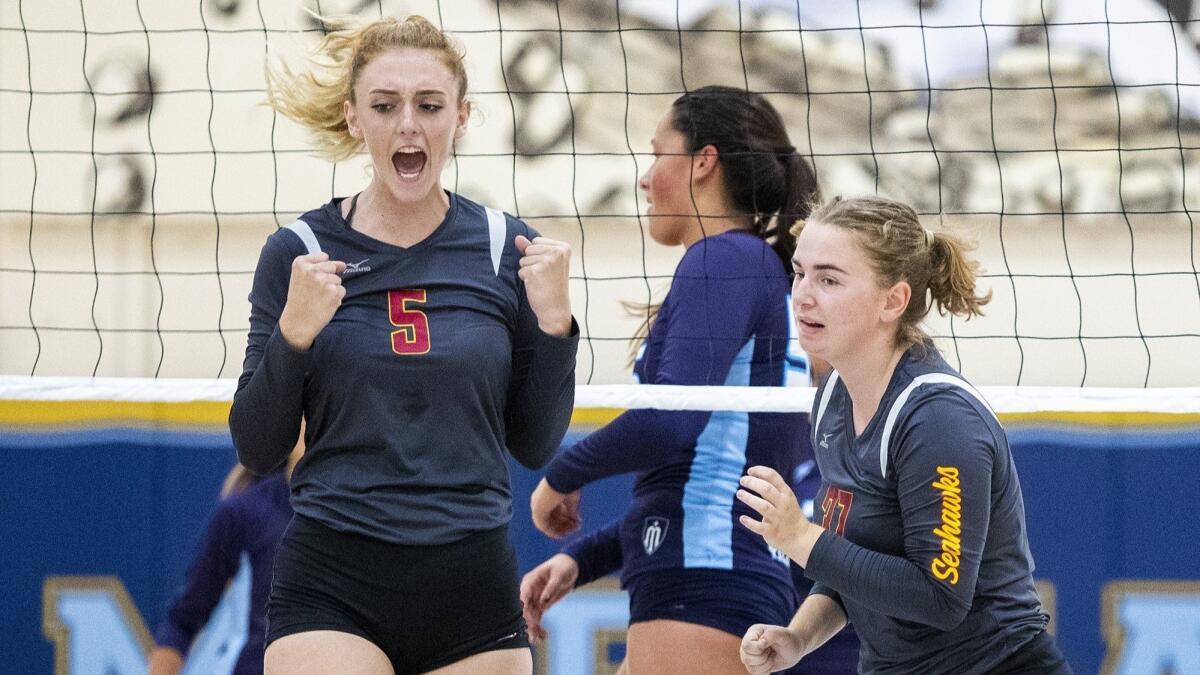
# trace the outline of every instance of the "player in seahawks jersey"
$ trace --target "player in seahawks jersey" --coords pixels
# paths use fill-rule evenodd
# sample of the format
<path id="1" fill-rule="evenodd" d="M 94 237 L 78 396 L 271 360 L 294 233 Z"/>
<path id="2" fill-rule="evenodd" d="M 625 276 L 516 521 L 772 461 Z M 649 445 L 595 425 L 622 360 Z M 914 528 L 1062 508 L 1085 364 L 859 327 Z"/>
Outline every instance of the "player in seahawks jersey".
<path id="1" fill-rule="evenodd" d="M 374 166 L 370 185 L 350 199 L 335 199 L 268 237 L 253 280 L 249 345 L 229 421 L 241 462 L 260 473 L 280 464 L 297 437 L 301 415 L 307 420 L 307 452 L 293 474 L 290 497 L 296 514 L 280 542 L 268 606 L 266 673 L 426 673 L 453 665 L 455 673 L 529 674 L 533 666 L 518 596 L 515 555 L 506 532 L 512 509 L 506 454 L 533 468 L 543 466 L 562 440 L 572 412 L 577 331 L 569 306 L 567 245 L 541 237 L 522 221 L 443 189 L 439 180 L 455 140 L 464 135 L 470 112 L 462 54 L 434 24 L 417 16 L 356 25 L 335 22 L 304 73 L 277 67 L 268 80 L 273 108 L 310 128 L 327 156 L 344 160 L 365 147 Z"/>
<path id="2" fill-rule="evenodd" d="M 1047 620 L 1034 587 L 1020 485 L 1004 431 L 981 394 L 948 365 L 918 325 L 931 307 L 965 317 L 979 315 L 990 296 L 976 295 L 976 265 L 965 256 L 963 243 L 951 234 L 926 231 L 910 207 L 879 197 L 836 199 L 817 210 L 797 230 L 793 303 L 803 350 L 828 361 L 835 369 L 818 392 L 812 416 L 814 449 L 821 476 L 819 524 L 805 519 L 789 486 L 769 467 L 752 467 L 742 479 L 738 498 L 761 515 L 761 520 L 745 515 L 741 523 L 803 566 L 816 585 L 789 624 L 751 626 L 742 641 L 742 659 L 751 673 L 767 673 L 791 666 L 850 620 L 861 640 L 860 673 L 1070 673 L 1070 669 L 1046 629 Z"/>
<path id="3" fill-rule="evenodd" d="M 736 525 L 737 515 L 747 512 L 734 498 L 738 478 L 748 465 L 767 464 L 789 473 L 798 461 L 793 442 L 803 420 L 799 414 L 631 410 L 554 458 L 530 501 L 535 525 L 550 536 L 563 536 L 577 526 L 578 489 L 605 476 L 636 471 L 633 504 L 620 525 L 619 543 L 623 585 L 630 593 L 631 616 L 627 656 L 631 671 L 663 674 L 742 671 L 737 650 L 741 634 L 753 623 L 791 615 L 796 603 L 786 560 L 772 554 L 764 542 Z M 781 117 L 763 96 L 742 90 L 715 86 L 688 92 L 676 100 L 658 125 L 651 143 L 656 159 L 641 180 L 649 205 L 649 230 L 657 243 L 686 247 L 665 299 L 652 320 L 635 373 L 645 384 L 781 386 L 788 374 L 788 284 L 786 266 L 794 243 L 787 230 L 817 190 L 811 170 L 791 145 Z"/>

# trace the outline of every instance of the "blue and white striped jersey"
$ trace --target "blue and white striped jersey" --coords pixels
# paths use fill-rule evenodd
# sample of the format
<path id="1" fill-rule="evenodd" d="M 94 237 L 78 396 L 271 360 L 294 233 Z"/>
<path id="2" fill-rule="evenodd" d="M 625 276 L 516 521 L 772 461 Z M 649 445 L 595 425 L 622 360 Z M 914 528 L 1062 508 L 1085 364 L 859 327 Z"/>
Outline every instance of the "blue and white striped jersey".
<path id="1" fill-rule="evenodd" d="M 546 479 L 554 489 L 568 493 L 602 477 L 635 471 L 634 500 L 620 527 L 622 578 L 626 580 L 646 570 L 677 568 L 733 569 L 766 575 L 790 585 L 787 560 L 773 555 L 762 539 L 738 524 L 738 517 L 749 510 L 733 497 L 746 466 L 762 464 L 790 476 L 798 460 L 803 415 L 783 413 L 631 410 L 558 455 L 547 468 Z M 789 283 L 783 264 L 771 248 L 751 232 L 731 231 L 699 241 L 687 250 L 674 274 L 672 286 L 649 332 L 643 352 L 635 367 L 639 380 L 646 384 L 777 386 L 787 384 L 788 370 L 803 365 L 803 359 L 789 366 Z"/>

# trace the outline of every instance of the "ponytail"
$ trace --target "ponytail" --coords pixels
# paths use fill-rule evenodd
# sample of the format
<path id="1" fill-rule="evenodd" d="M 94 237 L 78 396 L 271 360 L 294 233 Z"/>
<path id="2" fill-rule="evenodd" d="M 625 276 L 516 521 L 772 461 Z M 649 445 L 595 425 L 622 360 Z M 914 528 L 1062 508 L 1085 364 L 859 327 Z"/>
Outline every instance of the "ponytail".
<path id="1" fill-rule="evenodd" d="M 952 314 L 967 319 L 984 314 L 981 308 L 991 300 L 992 294 L 978 295 L 976 282 L 979 265 L 966 255 L 969 248 L 958 236 L 944 232 L 935 233 L 923 227 L 915 211 L 907 205 L 885 198 L 873 197 L 837 198 L 813 209 L 808 221 L 843 228 L 855 232 L 882 286 L 886 288 L 900 281 L 908 282 L 912 291 L 908 305 L 901 317 L 896 340 L 905 347 L 930 341 L 919 325 L 934 304 L 941 315 Z M 797 236 L 804 226 L 802 222 L 792 229 Z"/>
<path id="2" fill-rule="evenodd" d="M 966 257 L 967 246 L 957 237 L 948 233 L 933 233 L 929 249 L 930 273 L 928 285 L 931 298 L 940 315 L 951 314 L 968 318 L 983 315 L 982 307 L 991 300 L 991 290 L 984 296 L 976 296 L 976 278 L 980 264 Z"/>

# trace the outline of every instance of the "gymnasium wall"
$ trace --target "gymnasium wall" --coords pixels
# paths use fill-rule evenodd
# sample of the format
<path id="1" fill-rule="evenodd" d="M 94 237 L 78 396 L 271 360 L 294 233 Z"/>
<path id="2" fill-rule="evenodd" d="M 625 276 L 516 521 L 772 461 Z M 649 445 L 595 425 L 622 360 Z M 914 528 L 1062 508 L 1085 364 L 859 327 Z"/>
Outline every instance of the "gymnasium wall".
<path id="1" fill-rule="evenodd" d="M 659 247 L 646 234 L 637 178 L 650 165 L 649 138 L 677 92 L 713 83 L 770 92 L 797 149 L 814 164 L 824 195 L 881 193 L 916 205 L 930 227 L 954 230 L 974 239 L 994 297 L 986 316 L 968 323 L 934 320 L 933 332 L 965 338 L 944 346 L 976 385 L 1186 386 L 1197 382 L 1200 314 L 1196 212 L 1200 197 L 1200 34 L 1184 23 L 1174 30 L 1156 1 L 1008 3 L 930 3 L 920 18 L 910 0 L 877 0 L 862 7 L 865 31 L 849 4 L 782 2 L 543 1 L 324 0 L 325 13 L 424 14 L 441 22 L 466 48 L 473 118 L 442 178 L 449 189 L 514 214 L 573 246 L 572 296 L 584 335 L 579 382 L 626 383 L 626 341 L 638 323 L 620 304 L 660 299 L 682 250 Z M 354 194 L 369 182 L 368 162 L 360 157 L 333 165 L 313 155 L 305 131 L 262 105 L 267 56 L 295 61 L 319 34 L 303 3 L 289 0 L 111 3 L 47 0 L 0 5 L 0 107 L 0 332 L 0 374 L 235 378 L 244 352 L 250 277 L 265 236 L 330 197 Z"/>

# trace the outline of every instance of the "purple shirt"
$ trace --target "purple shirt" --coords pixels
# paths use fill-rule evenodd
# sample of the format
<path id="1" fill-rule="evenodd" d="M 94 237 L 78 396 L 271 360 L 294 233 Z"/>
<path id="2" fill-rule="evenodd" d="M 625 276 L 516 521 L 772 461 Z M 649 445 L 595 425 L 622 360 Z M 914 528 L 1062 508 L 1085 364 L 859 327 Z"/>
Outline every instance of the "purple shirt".
<path id="1" fill-rule="evenodd" d="M 276 548 L 293 514 L 289 501 L 289 492 L 284 469 L 266 475 L 243 491 L 229 496 L 220 502 L 210 522 L 187 574 L 186 582 L 173 600 L 166 619 L 157 629 L 156 644 L 173 648 L 186 656 L 196 636 L 204 627 L 230 581 L 236 573 L 243 554 L 248 556 L 251 568 L 251 611 L 248 622 L 248 636 L 233 672 L 238 675 L 259 674 L 263 672 L 264 643 L 266 627 L 266 607 L 272 576 Z"/>

